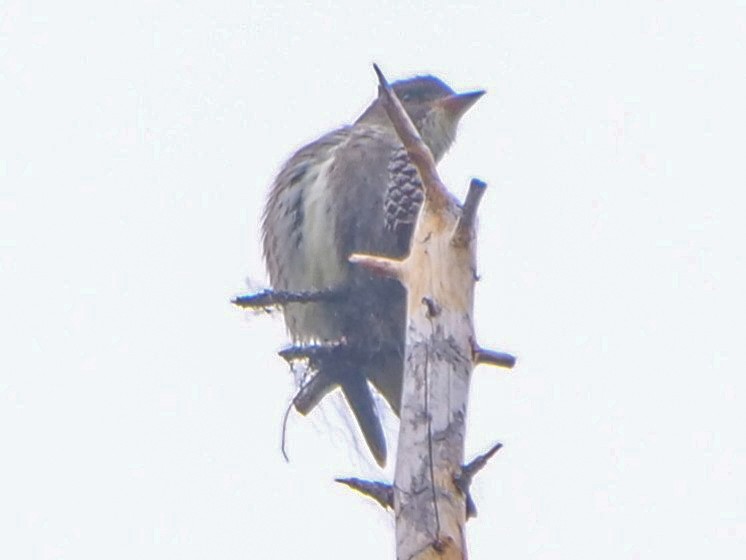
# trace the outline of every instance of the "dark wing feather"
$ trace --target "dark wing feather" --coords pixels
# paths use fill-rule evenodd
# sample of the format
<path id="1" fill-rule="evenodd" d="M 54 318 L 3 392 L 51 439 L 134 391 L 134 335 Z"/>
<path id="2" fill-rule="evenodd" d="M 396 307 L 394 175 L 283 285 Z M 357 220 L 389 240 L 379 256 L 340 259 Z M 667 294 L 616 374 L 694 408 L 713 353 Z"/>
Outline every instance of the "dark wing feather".
<path id="1" fill-rule="evenodd" d="M 422 198 L 416 194 L 419 177 L 409 160 L 393 130 L 381 127 L 356 127 L 348 142 L 338 149 L 330 182 L 337 190 L 334 195 L 340 206 L 336 226 L 335 237 L 341 245 L 341 254 L 364 253 L 400 258 L 407 254 L 414 224 Z M 364 370 L 365 374 L 374 384 L 398 413 L 401 390 L 406 316 L 406 292 L 398 281 L 373 276 L 361 268 L 349 265 L 350 300 L 343 313 L 344 330 L 350 343 L 369 350 L 371 354 Z M 405 206 L 409 207 L 408 213 L 404 211 Z"/>
<path id="2" fill-rule="evenodd" d="M 384 200 L 385 226 L 397 236 L 399 246 L 408 248 L 413 230 L 424 198 L 424 192 L 419 173 L 409 157 L 405 148 L 401 146 L 393 152 L 392 157 L 388 165 L 389 181 Z"/>

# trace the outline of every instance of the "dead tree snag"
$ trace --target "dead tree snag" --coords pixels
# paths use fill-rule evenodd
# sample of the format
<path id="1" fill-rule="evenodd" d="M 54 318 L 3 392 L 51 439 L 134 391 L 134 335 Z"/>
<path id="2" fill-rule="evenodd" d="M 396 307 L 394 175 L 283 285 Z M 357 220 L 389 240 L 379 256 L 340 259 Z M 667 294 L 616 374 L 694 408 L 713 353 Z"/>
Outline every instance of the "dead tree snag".
<path id="1" fill-rule="evenodd" d="M 435 558 L 462 559 L 467 557 L 465 535 L 468 484 L 473 473 L 463 472 L 465 426 L 470 377 L 475 364 L 482 363 L 511 367 L 515 360 L 509 355 L 481 349 L 475 342 L 473 316 L 476 261 L 475 217 L 478 206 L 486 187 L 485 183 L 473 179 L 463 207 L 449 192 L 440 180 L 433 158 L 379 68 L 374 66 L 380 82 L 379 95 L 399 136 L 422 179 L 425 195 L 408 256 L 402 260 L 355 254 L 349 259 L 375 273 L 398 279 L 407 289 L 407 331 L 397 462 L 393 488 L 396 523 L 397 557 L 402 560 Z"/>

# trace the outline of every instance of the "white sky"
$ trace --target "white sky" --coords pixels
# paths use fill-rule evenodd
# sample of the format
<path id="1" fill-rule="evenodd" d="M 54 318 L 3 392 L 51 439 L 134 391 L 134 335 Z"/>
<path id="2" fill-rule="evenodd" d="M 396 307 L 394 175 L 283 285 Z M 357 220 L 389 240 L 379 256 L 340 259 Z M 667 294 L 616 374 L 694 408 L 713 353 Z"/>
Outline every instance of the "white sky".
<path id="1" fill-rule="evenodd" d="M 458 7 L 394 2 L 382 8 L 255 5 L 248 2 L 40 2 L 5 0 L 0 9 L 0 558 L 18 559 L 393 558 L 393 521 L 379 507 L 332 482 L 335 476 L 383 476 L 354 447 L 339 407 L 331 403 L 310 419 L 291 416 L 288 465 L 279 453 L 280 424 L 293 385 L 276 351 L 285 343 L 280 318 L 247 315 L 229 305 L 229 298 L 266 282 L 259 254 L 258 221 L 268 186 L 282 161 L 302 143 L 354 118 L 375 94 L 374 60 L 392 79 L 435 72 L 456 89 L 486 88 L 489 92 L 465 118 L 459 140 L 440 169 L 460 197 L 472 175 L 491 185 L 481 207 L 477 325 L 481 342 L 519 355 L 514 373 L 479 368 L 474 379 L 467 441 L 472 455 L 498 440 L 506 444 L 473 486 L 480 516 L 467 527 L 471 558 L 746 558 L 746 363 L 744 359 L 746 54 L 746 8 L 732 3 L 634 2 L 601 9 L 589 2 L 502 2 Z"/>

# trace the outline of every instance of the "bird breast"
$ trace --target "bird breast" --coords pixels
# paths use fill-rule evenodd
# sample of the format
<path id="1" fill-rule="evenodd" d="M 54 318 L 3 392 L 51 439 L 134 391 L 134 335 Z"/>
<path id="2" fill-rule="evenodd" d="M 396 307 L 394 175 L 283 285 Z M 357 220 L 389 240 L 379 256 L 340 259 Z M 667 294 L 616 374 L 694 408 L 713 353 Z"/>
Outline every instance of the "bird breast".
<path id="1" fill-rule="evenodd" d="M 329 188 L 329 173 L 334 163 L 333 155 L 329 160 L 319 164 L 315 180 L 307 187 L 303 203 L 304 207 L 303 238 L 305 246 L 302 251 L 305 260 L 306 280 L 313 289 L 322 289 L 333 287 L 345 279 L 345 268 L 341 261 L 342 257 L 339 253 L 337 244 L 334 238 L 336 216 L 332 206 L 334 200 Z"/>

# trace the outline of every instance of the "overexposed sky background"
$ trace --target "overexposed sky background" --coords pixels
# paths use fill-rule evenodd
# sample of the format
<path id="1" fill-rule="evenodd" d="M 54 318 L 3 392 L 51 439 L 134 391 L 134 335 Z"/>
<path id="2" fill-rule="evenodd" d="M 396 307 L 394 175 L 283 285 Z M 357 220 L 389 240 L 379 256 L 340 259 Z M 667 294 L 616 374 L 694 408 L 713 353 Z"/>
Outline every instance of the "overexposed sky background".
<path id="1" fill-rule="evenodd" d="M 514 373 L 479 368 L 474 377 L 468 432 L 470 456 L 501 440 L 506 445 L 473 485 L 480 516 L 467 526 L 471 558 L 616 559 L 665 557 L 746 558 L 746 362 L 744 358 L 746 241 L 746 6 L 735 2 L 532 3 L 494 2 L 454 6 L 435 2 L 358 5 L 232 2 L 39 2 L 4 0 L 0 10 L 0 557 L 18 559 L 393 558 L 393 520 L 376 505 L 333 482 L 335 476 L 386 477 L 355 446 L 338 401 L 309 418 L 290 416 L 288 465 L 278 451 L 282 416 L 292 393 L 292 377 L 275 353 L 286 342 L 280 317 L 250 316 L 229 305 L 230 297 L 266 285 L 257 226 L 268 186 L 283 160 L 305 142 L 354 119 L 376 94 L 373 60 L 393 79 L 431 71 L 459 90 L 489 90 L 464 119 L 459 139 L 440 167 L 447 183 L 461 197 L 472 175 L 491 185 L 481 207 L 477 325 L 481 343 L 518 354 Z"/>

